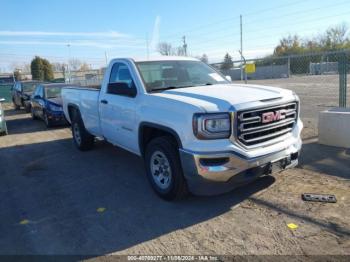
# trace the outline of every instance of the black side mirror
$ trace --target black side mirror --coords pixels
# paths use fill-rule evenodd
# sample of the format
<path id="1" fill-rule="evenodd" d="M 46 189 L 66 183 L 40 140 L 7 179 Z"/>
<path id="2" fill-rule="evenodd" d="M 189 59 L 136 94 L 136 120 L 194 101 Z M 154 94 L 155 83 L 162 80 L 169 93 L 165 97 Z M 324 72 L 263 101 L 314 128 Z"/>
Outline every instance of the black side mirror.
<path id="1" fill-rule="evenodd" d="M 40 95 L 36 95 L 32 98 L 37 99 L 41 99 Z"/>
<path id="2" fill-rule="evenodd" d="M 107 89 L 107 93 L 112 94 L 121 95 L 131 97 L 135 97 L 137 93 L 137 91 L 133 81 L 129 87 L 129 84 L 125 82 L 115 82 L 113 83 L 109 83 Z"/>

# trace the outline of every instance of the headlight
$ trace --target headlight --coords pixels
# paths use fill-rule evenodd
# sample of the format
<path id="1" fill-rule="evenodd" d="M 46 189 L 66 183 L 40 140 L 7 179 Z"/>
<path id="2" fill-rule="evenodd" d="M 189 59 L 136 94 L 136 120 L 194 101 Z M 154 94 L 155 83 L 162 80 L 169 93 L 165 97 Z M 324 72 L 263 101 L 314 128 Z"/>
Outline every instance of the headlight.
<path id="1" fill-rule="evenodd" d="M 62 107 L 53 105 L 51 104 L 49 104 L 49 106 L 50 110 L 55 111 L 62 111 Z"/>
<path id="2" fill-rule="evenodd" d="M 211 113 L 209 114 L 195 114 L 193 118 L 193 129 L 195 136 L 199 139 L 215 139 L 226 138 L 230 137 L 231 125 L 230 113 Z"/>

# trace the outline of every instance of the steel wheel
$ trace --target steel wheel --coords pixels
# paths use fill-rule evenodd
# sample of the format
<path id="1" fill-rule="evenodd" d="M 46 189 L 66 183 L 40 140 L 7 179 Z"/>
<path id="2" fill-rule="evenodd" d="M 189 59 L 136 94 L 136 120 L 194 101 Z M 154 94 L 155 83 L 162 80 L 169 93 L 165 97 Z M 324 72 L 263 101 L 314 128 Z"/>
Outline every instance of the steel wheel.
<path id="1" fill-rule="evenodd" d="M 78 123 L 74 123 L 73 126 L 73 132 L 74 138 L 77 144 L 80 145 L 81 145 L 81 140 L 82 142 L 80 131 L 79 125 Z"/>
<path id="2" fill-rule="evenodd" d="M 52 126 L 52 122 L 48 119 L 48 117 L 46 113 L 44 113 L 44 121 L 47 128 L 50 128 Z"/>
<path id="3" fill-rule="evenodd" d="M 165 154 L 159 151 L 155 151 L 152 155 L 150 161 L 150 165 L 152 177 L 155 183 L 162 189 L 167 189 L 171 183 L 172 175 L 172 174 L 169 162 Z"/>

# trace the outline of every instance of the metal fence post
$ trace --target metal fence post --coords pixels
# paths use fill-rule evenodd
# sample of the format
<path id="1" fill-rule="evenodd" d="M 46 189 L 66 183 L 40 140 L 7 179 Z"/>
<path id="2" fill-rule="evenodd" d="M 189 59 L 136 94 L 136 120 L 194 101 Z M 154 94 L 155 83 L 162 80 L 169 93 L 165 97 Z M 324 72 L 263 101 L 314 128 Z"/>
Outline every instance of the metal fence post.
<path id="1" fill-rule="evenodd" d="M 288 56 L 287 64 L 288 68 L 288 78 L 290 78 L 290 56 Z"/>
<path id="2" fill-rule="evenodd" d="M 347 59 L 346 53 L 341 53 L 340 56 L 338 64 L 339 78 L 339 107 L 346 107 L 347 103 Z"/>

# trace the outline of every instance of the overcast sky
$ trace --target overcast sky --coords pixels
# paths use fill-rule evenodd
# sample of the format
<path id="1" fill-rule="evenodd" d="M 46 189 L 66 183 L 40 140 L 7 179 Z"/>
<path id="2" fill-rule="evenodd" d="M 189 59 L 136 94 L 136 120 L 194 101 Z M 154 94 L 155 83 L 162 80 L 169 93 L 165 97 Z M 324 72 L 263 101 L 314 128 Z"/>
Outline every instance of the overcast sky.
<path id="1" fill-rule="evenodd" d="M 1 0 L 0 19 L 0 69 L 8 71 L 13 67 L 30 61 L 35 54 L 48 58 L 51 62 L 66 62 L 69 57 L 83 60 L 95 67 L 104 66 L 106 53 L 109 59 L 115 57 L 145 57 L 148 51 L 151 55 L 156 54 L 156 47 L 159 41 L 168 41 L 174 46 L 182 46 L 182 36 L 186 36 L 189 54 L 197 56 L 207 53 L 210 62 L 218 62 L 227 51 L 235 58 L 239 57 L 238 51 L 240 47 L 239 15 L 243 14 L 243 53 L 248 58 L 260 57 L 272 52 L 281 37 L 296 33 L 303 37 L 308 36 L 315 36 L 329 27 L 344 22 L 350 25 L 350 1 L 338 0 L 327 1 L 303 0 L 258 1 L 208 0 L 104 0 L 97 1 L 87 0 L 62 0 L 58 1 L 42 0 L 31 1 L 19 0 Z"/>

